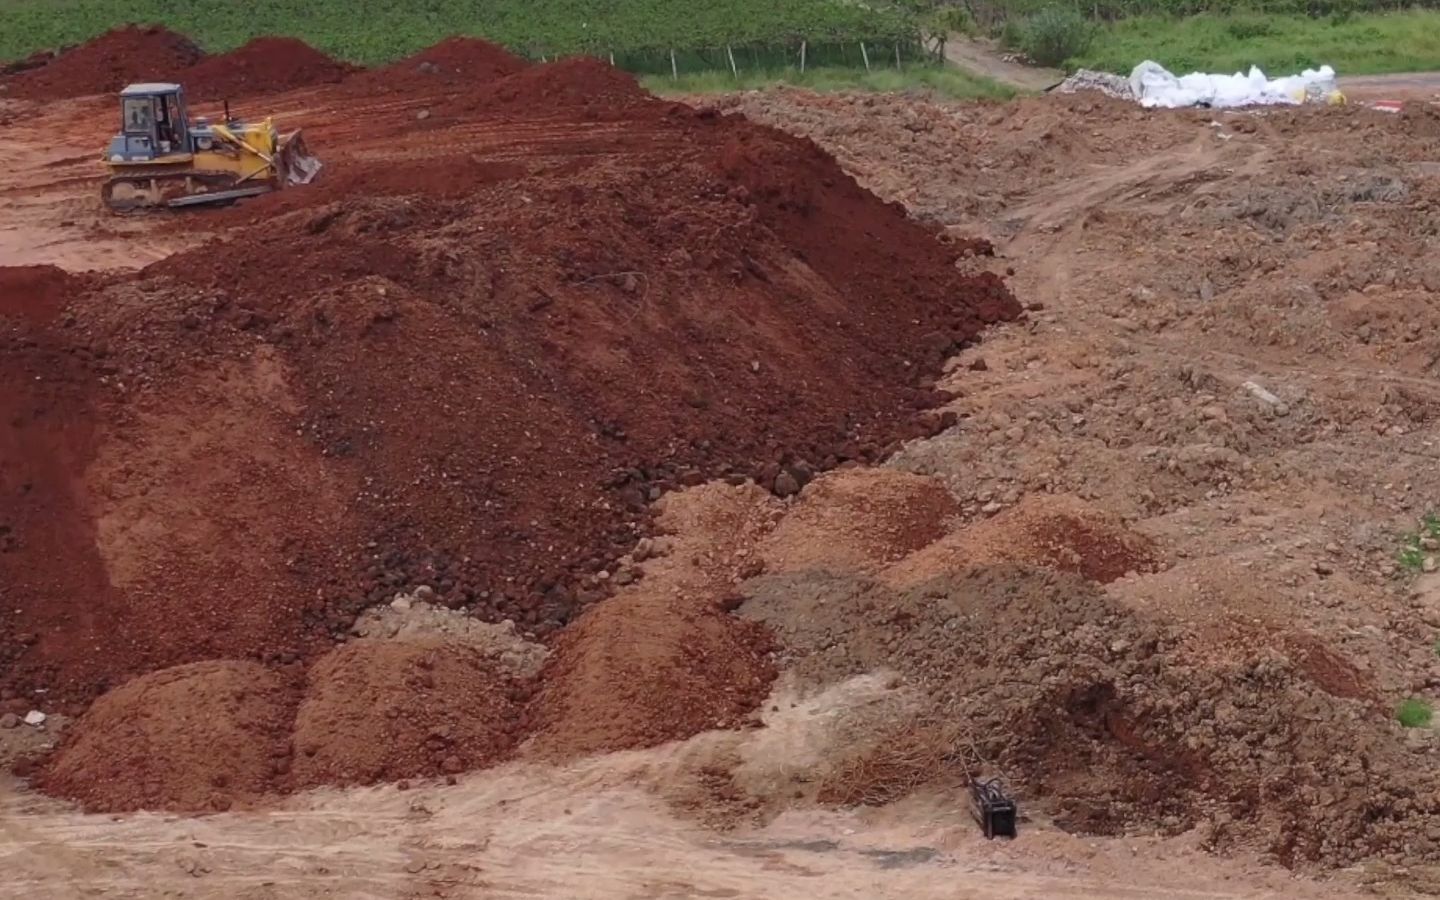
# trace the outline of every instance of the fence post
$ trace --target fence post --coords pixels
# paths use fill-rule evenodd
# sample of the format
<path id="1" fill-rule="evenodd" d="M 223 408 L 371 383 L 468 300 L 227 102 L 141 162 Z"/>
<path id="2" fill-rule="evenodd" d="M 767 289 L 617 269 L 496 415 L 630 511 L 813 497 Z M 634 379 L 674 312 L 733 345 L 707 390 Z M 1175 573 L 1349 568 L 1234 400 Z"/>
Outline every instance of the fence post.
<path id="1" fill-rule="evenodd" d="M 802 40 L 800 55 L 800 71 L 802 74 L 805 72 L 806 68 L 807 41 Z"/>
<path id="2" fill-rule="evenodd" d="M 871 66 L 867 51 L 864 42 L 860 42 L 860 47 L 865 67 L 867 72 L 871 71 Z"/>
<path id="3" fill-rule="evenodd" d="M 672 47 L 670 50 L 670 59 L 672 66 L 672 80 L 678 81 L 678 69 L 675 52 Z"/>
<path id="4" fill-rule="evenodd" d="M 897 71 L 902 70 L 900 50 L 898 43 L 895 43 L 895 54 Z"/>
<path id="5" fill-rule="evenodd" d="M 731 46 L 727 44 L 726 46 L 727 54 L 732 70 L 732 75 L 738 79 L 738 70 Z"/>

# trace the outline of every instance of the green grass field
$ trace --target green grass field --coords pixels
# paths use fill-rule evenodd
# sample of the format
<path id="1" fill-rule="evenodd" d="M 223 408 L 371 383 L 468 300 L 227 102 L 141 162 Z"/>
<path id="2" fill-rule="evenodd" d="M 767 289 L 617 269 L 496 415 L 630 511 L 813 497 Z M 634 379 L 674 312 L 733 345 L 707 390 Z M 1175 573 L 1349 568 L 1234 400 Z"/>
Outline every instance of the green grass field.
<path id="1" fill-rule="evenodd" d="M 14 59 L 39 49 L 80 42 L 120 24 L 154 22 L 187 34 L 209 51 L 225 51 L 263 34 L 295 36 L 335 56 L 366 64 L 390 61 L 455 34 L 486 37 L 529 56 L 584 53 L 599 55 L 747 46 L 796 46 L 803 40 L 813 45 L 866 41 L 877 47 L 916 39 L 919 20 L 911 0 L 872 0 L 864 4 L 841 0 L 455 0 L 97 0 L 0 0 L 0 59 Z"/>
<path id="2" fill-rule="evenodd" d="M 1089 49 L 1068 61 L 1067 66 L 1127 73 L 1139 62 L 1151 58 L 1178 74 L 1192 71 L 1235 72 L 1255 64 L 1271 75 L 1287 74 L 1323 64 L 1332 65 L 1342 76 L 1440 70 L 1440 12 L 1418 10 L 1385 14 L 1360 14 L 1347 18 L 1316 18 L 1282 15 L 1203 15 L 1180 19 L 1146 15 L 1125 19 L 1099 29 Z"/>

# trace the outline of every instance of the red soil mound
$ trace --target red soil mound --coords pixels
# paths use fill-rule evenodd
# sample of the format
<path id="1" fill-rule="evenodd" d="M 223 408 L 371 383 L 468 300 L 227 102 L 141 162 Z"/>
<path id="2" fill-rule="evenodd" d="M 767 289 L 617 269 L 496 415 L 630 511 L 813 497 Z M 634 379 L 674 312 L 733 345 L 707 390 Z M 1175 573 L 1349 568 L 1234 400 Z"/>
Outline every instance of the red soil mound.
<path id="1" fill-rule="evenodd" d="M 446 39 L 414 55 L 391 65 L 392 69 L 415 69 L 421 66 L 437 68 L 442 75 L 458 75 L 471 79 L 499 78 L 525 69 L 530 63 L 500 46 L 480 39 L 456 36 Z"/>
<path id="2" fill-rule="evenodd" d="M 9 95 L 35 99 L 51 99 L 112 92 L 134 82 L 153 81 L 188 67 L 200 60 L 203 54 L 199 48 L 185 37 L 158 26 L 126 26 L 112 31 L 58 55 L 52 61 L 9 78 L 4 83 Z"/>
<path id="3" fill-rule="evenodd" d="M 498 45 L 474 38 L 456 36 L 446 39 L 420 52 L 383 67 L 358 73 L 348 80 L 347 85 L 366 92 L 409 91 L 432 89 L 476 89 L 524 70 L 531 63 Z"/>
<path id="4" fill-rule="evenodd" d="M 336 60 L 296 39 L 281 37 L 260 37 L 228 53 L 208 56 L 190 68 L 173 74 L 182 81 L 191 100 L 215 101 L 282 91 L 313 85 L 337 82 L 355 70 L 353 66 Z"/>
<path id="5" fill-rule="evenodd" d="M 743 723 L 767 694 L 776 673 L 769 656 L 771 645 L 767 631 L 757 623 L 741 620 L 698 598 L 657 596 L 643 591 L 615 596 L 589 611 L 561 635 L 541 676 L 542 687 L 530 711 L 534 753 L 543 757 L 567 757 L 649 746 L 694 735 L 710 729 L 735 727 Z"/>
<path id="6" fill-rule="evenodd" d="M 632 104 L 616 124 L 475 114 L 460 127 L 379 159 L 333 153 L 315 189 L 281 192 L 211 221 L 264 222 L 70 299 L 71 328 L 0 318 L 0 377 L 15 388 L 1 401 L 25 414 L 0 420 L 0 441 L 17 448 L 2 470 L 22 513 L 0 571 L 15 587 L 0 610 L 0 651 L 18 656 L 0 678 L 17 689 L 47 687 L 51 701 L 83 700 L 127 675 L 203 658 L 305 659 L 326 650 L 359 608 L 417 583 L 433 585 L 441 601 L 548 636 L 603 593 L 595 574 L 628 550 L 647 525 L 649 497 L 709 477 L 755 478 L 770 487 L 781 467 L 816 470 L 850 460 L 874 460 L 922 429 L 914 413 L 933 405 L 938 356 L 917 358 L 916 347 L 948 347 L 1019 311 L 1000 279 L 956 271 L 957 248 L 864 191 L 815 145 L 734 118 L 706 117 L 657 101 Z M 23 485 L 39 486 L 48 501 L 18 494 Z M 52 524 L 37 513 L 70 509 Z"/>
<path id="7" fill-rule="evenodd" d="M 280 677 L 251 662 L 212 661 L 160 671 L 129 682 L 101 697 L 73 727 L 39 775 L 39 783 L 46 792 L 78 801 L 89 811 L 152 809 L 202 811 L 228 808 L 234 802 L 253 801 L 268 792 L 276 775 L 288 767 L 288 737 L 295 696 Z"/>
<path id="8" fill-rule="evenodd" d="M 364 784 L 384 780 L 452 774 L 493 763 L 509 751 L 518 738 L 518 700 L 521 689 L 478 649 L 457 644 L 393 642 L 362 640 L 346 644 L 319 660 L 309 671 L 309 688 L 296 716 L 294 778 L 297 788 L 329 784 Z"/>
<path id="9" fill-rule="evenodd" d="M 633 76 L 597 59 L 586 57 L 577 57 L 542 66 L 532 66 L 495 82 L 482 91 L 459 95 L 451 106 L 444 107 L 448 113 L 483 110 L 494 112 L 565 111 L 578 107 L 594 111 L 597 115 L 612 114 L 637 104 L 656 103 L 656 98 L 644 89 Z"/>

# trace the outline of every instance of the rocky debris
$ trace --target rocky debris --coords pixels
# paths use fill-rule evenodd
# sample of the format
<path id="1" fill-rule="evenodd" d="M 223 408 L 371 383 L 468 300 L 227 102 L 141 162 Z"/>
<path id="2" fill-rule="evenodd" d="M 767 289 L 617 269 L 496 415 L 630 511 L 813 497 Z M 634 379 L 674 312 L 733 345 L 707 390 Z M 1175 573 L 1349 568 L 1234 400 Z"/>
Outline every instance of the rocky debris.
<path id="1" fill-rule="evenodd" d="M 789 497 L 798 493 L 800 489 L 799 483 L 791 473 L 787 471 L 776 476 L 773 488 L 775 494 L 780 497 Z"/>
<path id="2" fill-rule="evenodd" d="M 33 727 L 40 727 L 45 723 L 47 716 L 44 712 L 37 710 L 30 710 L 23 718 L 24 724 Z"/>
<path id="3" fill-rule="evenodd" d="M 1134 93 L 1127 77 L 1113 73 L 1092 70 L 1078 69 L 1053 89 L 1062 93 L 1071 94 L 1081 92 L 1097 92 L 1116 99 L 1134 100 Z"/>
<path id="4" fill-rule="evenodd" d="M 507 620 L 494 624 L 482 621 L 462 611 L 453 610 L 420 600 L 421 591 L 417 589 L 413 594 L 399 594 L 388 604 L 368 610 L 357 619 L 351 630 L 356 637 L 404 641 L 424 641 L 438 639 L 471 647 L 489 657 L 504 670 L 518 677 L 529 677 L 537 674 L 549 652 L 543 645 L 525 639 L 513 621 Z"/>
<path id="5" fill-rule="evenodd" d="M 13 713 L 7 712 L 0 716 L 0 729 L 13 729 L 18 727 L 21 723 L 20 717 Z"/>

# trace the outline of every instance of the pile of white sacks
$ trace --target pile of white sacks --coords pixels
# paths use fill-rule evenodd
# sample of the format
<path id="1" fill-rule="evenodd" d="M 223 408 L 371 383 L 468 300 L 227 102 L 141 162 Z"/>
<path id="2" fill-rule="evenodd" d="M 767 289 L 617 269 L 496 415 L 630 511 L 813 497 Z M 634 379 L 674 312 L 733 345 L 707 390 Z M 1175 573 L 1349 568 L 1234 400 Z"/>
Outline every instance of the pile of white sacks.
<path id="1" fill-rule="evenodd" d="M 1191 107 L 1229 108 L 1270 105 L 1298 105 L 1304 103 L 1341 103 L 1344 99 L 1337 88 L 1335 71 L 1329 66 L 1271 80 L 1258 68 L 1252 66 L 1248 73 L 1231 75 L 1195 73 L 1177 77 L 1156 62 L 1146 60 L 1134 68 L 1127 82 L 1120 76 L 1082 70 L 1070 76 L 1056 89 L 1063 92 L 1082 90 L 1099 90 L 1111 96 L 1127 97 L 1146 107 L 1172 108 Z"/>

